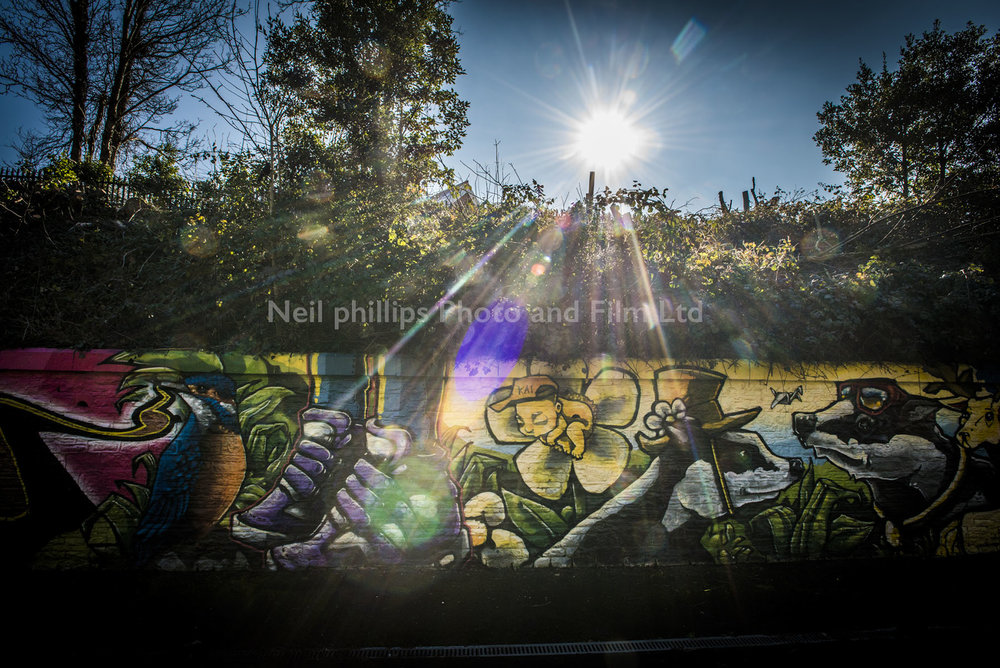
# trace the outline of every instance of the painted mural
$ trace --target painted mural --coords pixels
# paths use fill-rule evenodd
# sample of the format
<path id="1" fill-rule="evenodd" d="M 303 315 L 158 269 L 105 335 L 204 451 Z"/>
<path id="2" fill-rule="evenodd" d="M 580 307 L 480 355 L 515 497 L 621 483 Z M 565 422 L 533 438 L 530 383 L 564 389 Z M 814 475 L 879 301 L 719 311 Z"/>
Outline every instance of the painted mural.
<path id="1" fill-rule="evenodd" d="M 992 373 L 963 366 L 904 367 L 878 364 L 780 366 L 733 360 L 689 362 L 600 358 L 556 365 L 535 359 L 462 356 L 448 361 L 322 354 L 253 356 L 174 350 L 141 352 L 24 350 L 0 352 L 0 529 L 3 564 L 14 567 L 197 570 L 407 567 L 514 568 L 864 558 L 909 554 L 946 556 L 1000 550 L 1000 428 L 996 422 L 1000 389 Z"/>

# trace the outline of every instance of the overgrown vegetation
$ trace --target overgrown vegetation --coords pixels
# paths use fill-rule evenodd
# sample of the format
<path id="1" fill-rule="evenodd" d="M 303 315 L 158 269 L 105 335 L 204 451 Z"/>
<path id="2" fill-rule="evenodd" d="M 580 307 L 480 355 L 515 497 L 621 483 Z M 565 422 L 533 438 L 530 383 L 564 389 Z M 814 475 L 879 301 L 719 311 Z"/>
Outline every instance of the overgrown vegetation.
<path id="1" fill-rule="evenodd" d="M 130 174 L 147 201 L 140 212 L 116 210 L 84 183 L 97 180 L 90 163 L 53 159 L 42 183 L 31 189 L 11 187 L 2 193 L 2 231 L 9 277 L 0 291 L 6 321 L 0 346 L 145 347 L 177 346 L 256 351 L 369 350 L 392 347 L 412 326 L 355 317 L 335 325 L 335 307 L 429 310 L 442 298 L 475 310 L 505 299 L 546 315 L 530 325 L 523 353 L 558 358 L 601 353 L 684 358 L 733 356 L 774 360 L 993 361 L 999 353 L 991 325 L 999 318 L 997 221 L 1000 185 L 995 161 L 954 150 L 966 162 L 944 171 L 919 170 L 888 187 L 863 175 L 852 177 L 850 190 L 831 188 L 821 193 L 754 193 L 755 206 L 745 210 L 680 211 L 671 206 L 668 191 L 636 185 L 561 210 L 534 184 L 502 183 L 490 200 L 430 196 L 451 181 L 433 159 L 458 147 L 465 127 L 465 105 L 448 91 L 460 69 L 454 37 L 440 2 L 408 2 L 411 19 L 401 24 L 388 9 L 396 2 L 373 2 L 364 32 L 344 36 L 336 18 L 344 7 L 330 0 L 288 28 L 274 27 L 271 56 L 291 65 L 261 72 L 255 80 L 270 90 L 262 102 L 280 100 L 282 117 L 256 151 L 211 153 L 212 172 L 194 183 L 183 178 L 179 165 L 191 155 L 165 147 L 134 162 Z M 412 330 L 415 346 L 461 343 L 469 322 L 448 324 L 432 309 L 425 324 Z M 353 68 L 338 62 L 305 61 L 302 54 L 328 39 L 366 55 Z M 996 146 L 1000 106 L 981 94 L 976 146 Z M 994 41 L 977 64 L 984 82 L 1000 70 Z M 663 320 L 659 329 L 627 318 L 645 306 L 654 306 Z M 936 32 L 907 44 L 911 52 L 948 39 Z M 274 317 L 286 305 L 302 309 L 302 323 Z M 192 208 L 175 208 L 171 194 L 192 193 Z M 341 95 L 324 98 L 325 83 L 332 83 Z M 330 47 L 324 57 L 335 60 L 345 55 Z"/>

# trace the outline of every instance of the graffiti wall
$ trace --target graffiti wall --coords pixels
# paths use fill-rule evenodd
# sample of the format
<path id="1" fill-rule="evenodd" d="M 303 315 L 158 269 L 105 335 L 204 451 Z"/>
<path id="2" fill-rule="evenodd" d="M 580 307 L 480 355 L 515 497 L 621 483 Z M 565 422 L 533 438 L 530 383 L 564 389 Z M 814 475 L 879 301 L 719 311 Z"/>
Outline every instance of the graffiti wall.
<path id="1" fill-rule="evenodd" d="M 20 350 L 0 352 L 0 525 L 3 565 L 24 568 L 227 570 L 385 567 L 522 568 L 887 557 L 902 554 L 947 556 L 1000 550 L 1000 430 L 996 416 L 1000 387 L 989 371 L 962 366 L 820 365 L 783 366 L 728 360 L 695 362 L 598 358 L 556 365 L 535 359 L 461 357 L 461 361 L 324 354 L 253 356 L 174 350 L 148 352 Z"/>

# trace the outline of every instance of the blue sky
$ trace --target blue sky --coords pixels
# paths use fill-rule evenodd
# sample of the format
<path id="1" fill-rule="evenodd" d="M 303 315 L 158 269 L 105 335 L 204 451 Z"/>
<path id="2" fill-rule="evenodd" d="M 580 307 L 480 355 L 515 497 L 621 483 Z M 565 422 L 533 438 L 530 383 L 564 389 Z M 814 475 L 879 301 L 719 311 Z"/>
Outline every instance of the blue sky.
<path id="1" fill-rule="evenodd" d="M 836 100 L 855 78 L 859 57 L 877 67 L 884 51 L 893 63 L 906 34 L 927 31 L 938 17 L 947 31 L 959 30 L 970 20 L 995 32 L 1000 26 L 1000 3 L 984 1 L 924 2 L 765 2 L 656 2 L 631 0 L 467 0 L 451 5 L 466 73 L 456 84 L 460 95 L 470 102 L 468 133 L 463 148 L 445 162 L 474 183 L 476 162 L 492 168 L 498 141 L 501 167 L 511 179 L 538 180 L 559 204 L 572 202 L 586 189 L 589 170 L 597 171 L 597 188 L 629 185 L 636 179 L 645 185 L 669 188 L 668 198 L 692 210 L 713 205 L 719 189 L 736 202 L 755 176 L 759 191 L 817 189 L 820 183 L 838 183 L 841 177 L 825 165 L 811 136 L 818 128 L 815 114 L 826 100 Z M 642 149 L 616 166 L 591 164 L 576 150 L 582 122 L 609 107 L 630 120 Z M 0 162 L 13 162 L 18 127 L 30 128 L 38 115 L 28 102 L 7 95 L 3 99 Z M 225 141 L 224 125 L 190 99 L 181 106 L 183 113 L 197 119 L 208 140 Z"/>
<path id="2" fill-rule="evenodd" d="M 938 17 L 946 31 L 960 30 L 970 20 L 995 32 L 1000 26 L 1000 3 L 992 2 L 779 2 L 645 2 L 634 0 L 467 0 L 452 7 L 465 71 L 457 90 L 471 103 L 469 132 L 463 148 L 448 164 L 465 176 L 476 163 L 494 163 L 494 141 L 499 141 L 500 160 L 513 166 L 523 180 L 538 179 L 559 202 L 576 199 L 586 188 L 589 169 L 598 169 L 597 187 L 630 185 L 634 178 L 648 186 L 669 187 L 668 198 L 694 209 L 715 204 L 719 189 L 736 202 L 755 176 L 759 191 L 817 189 L 819 183 L 840 183 L 840 176 L 825 164 L 812 136 L 818 128 L 816 115 L 825 100 L 837 100 L 856 76 L 859 57 L 877 67 L 885 51 L 893 64 L 906 34 L 928 31 Z M 643 155 L 608 174 L 570 154 L 575 140 L 571 119 L 585 117 L 593 106 L 622 105 L 655 139 Z M 673 45 L 689 23 L 688 38 L 674 54 Z"/>

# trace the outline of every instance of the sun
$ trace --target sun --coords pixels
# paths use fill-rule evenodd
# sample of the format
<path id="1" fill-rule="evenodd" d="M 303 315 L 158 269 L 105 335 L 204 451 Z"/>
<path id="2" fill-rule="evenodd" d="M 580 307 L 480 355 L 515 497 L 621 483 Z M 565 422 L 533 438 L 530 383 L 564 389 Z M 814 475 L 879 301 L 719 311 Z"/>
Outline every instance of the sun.
<path id="1" fill-rule="evenodd" d="M 646 144 L 644 131 L 622 111 L 614 109 L 593 109 L 586 118 L 578 122 L 575 132 L 574 151 L 590 169 L 611 171 L 621 167 L 638 156 Z"/>

